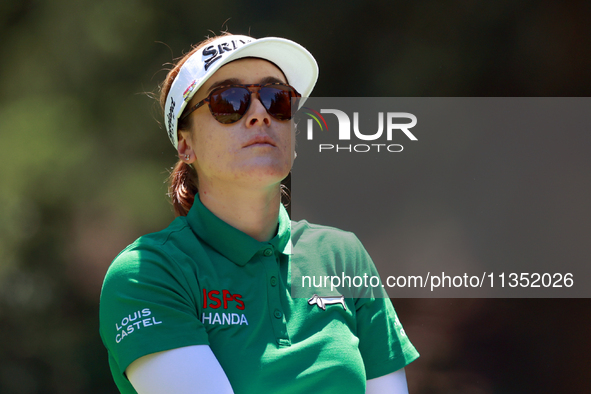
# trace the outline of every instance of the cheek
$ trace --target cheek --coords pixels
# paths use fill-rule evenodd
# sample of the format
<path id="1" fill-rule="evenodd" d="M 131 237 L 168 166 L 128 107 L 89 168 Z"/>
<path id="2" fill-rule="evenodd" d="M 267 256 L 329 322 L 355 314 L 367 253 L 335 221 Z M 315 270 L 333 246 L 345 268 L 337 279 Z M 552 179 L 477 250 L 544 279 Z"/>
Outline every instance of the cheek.
<path id="1" fill-rule="evenodd" d="M 223 162 L 223 158 L 227 153 L 227 147 L 216 137 L 209 135 L 198 140 L 196 147 L 196 160 L 200 163 L 202 167 L 215 165 L 220 166 Z"/>
<path id="2" fill-rule="evenodd" d="M 204 169 L 215 168 L 222 168 L 228 163 L 228 159 L 235 154 L 235 144 L 232 145 L 231 136 L 223 130 L 216 129 L 215 125 L 210 128 L 204 127 L 195 131 L 194 138 L 194 148 L 196 156 L 196 163 L 199 167 Z"/>

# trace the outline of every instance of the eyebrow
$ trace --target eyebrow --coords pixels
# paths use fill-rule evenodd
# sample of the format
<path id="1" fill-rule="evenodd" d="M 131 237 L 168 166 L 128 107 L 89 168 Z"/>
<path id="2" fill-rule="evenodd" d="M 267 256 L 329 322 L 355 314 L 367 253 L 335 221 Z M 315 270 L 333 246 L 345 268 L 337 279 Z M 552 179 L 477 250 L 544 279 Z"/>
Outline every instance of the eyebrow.
<path id="1" fill-rule="evenodd" d="M 238 84 L 240 84 L 240 80 L 236 78 L 229 78 L 231 79 L 227 79 L 216 82 L 210 86 L 208 90 L 207 91 L 208 94 L 214 89 L 220 86 Z"/>
<path id="2" fill-rule="evenodd" d="M 260 81 L 259 82 L 260 84 L 277 83 L 287 83 L 276 77 L 269 76 L 264 78 Z"/>
<path id="3" fill-rule="evenodd" d="M 241 84 L 240 80 L 236 78 L 231 78 L 216 82 L 211 85 L 207 91 L 208 94 L 214 89 L 221 86 Z M 259 82 L 259 84 L 278 83 L 285 83 L 285 82 L 278 78 L 271 76 L 270 76 L 262 78 Z"/>

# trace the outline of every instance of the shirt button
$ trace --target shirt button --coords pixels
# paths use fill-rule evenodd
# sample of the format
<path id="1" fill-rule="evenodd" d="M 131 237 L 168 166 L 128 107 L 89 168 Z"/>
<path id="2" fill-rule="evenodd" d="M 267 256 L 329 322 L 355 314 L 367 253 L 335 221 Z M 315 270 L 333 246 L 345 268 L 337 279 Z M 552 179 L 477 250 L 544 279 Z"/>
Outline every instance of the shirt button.
<path id="1" fill-rule="evenodd" d="M 281 311 L 277 309 L 275 309 L 274 313 L 274 317 L 278 319 L 281 319 L 283 315 Z"/>
<path id="2" fill-rule="evenodd" d="M 277 278 L 274 276 L 272 276 L 270 280 L 270 282 L 272 286 L 276 286 L 277 282 Z"/>
<path id="3" fill-rule="evenodd" d="M 269 257 L 273 255 L 273 251 L 270 249 L 265 249 L 264 252 L 264 256 Z"/>

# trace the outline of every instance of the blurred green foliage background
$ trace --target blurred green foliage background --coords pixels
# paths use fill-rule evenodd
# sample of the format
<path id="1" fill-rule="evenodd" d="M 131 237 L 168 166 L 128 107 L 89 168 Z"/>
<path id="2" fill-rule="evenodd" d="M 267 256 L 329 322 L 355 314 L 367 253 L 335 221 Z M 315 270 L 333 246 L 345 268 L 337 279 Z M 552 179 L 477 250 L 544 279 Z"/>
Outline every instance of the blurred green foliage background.
<path id="1" fill-rule="evenodd" d="M 321 70 L 315 96 L 588 96 L 591 92 L 591 3 L 584 1 L 443 1 L 421 0 L 410 2 L 374 1 L 303 1 L 297 2 L 220 0 L 213 2 L 138 0 L 3 0 L 0 4 L 0 362 L 0 393 L 116 393 L 98 333 L 98 302 L 103 275 L 115 254 L 140 235 L 164 228 L 174 216 L 165 195 L 167 171 L 175 163 L 175 153 L 158 123 L 162 115 L 150 95 L 165 76 L 168 64 L 207 36 L 227 29 L 233 33 L 285 37 L 302 44 L 315 55 Z M 412 393 L 479 393 L 588 392 L 589 340 L 580 327 L 589 327 L 591 304 L 586 300 L 401 300 L 395 304 L 410 335 L 424 357 L 406 369 Z M 521 326 L 510 334 L 502 330 L 520 318 Z M 586 355 L 576 362 L 570 361 L 582 346 Z M 567 331 L 571 342 L 560 342 Z M 458 323 L 452 317 L 467 316 Z M 429 355 L 436 348 L 441 354 Z"/>

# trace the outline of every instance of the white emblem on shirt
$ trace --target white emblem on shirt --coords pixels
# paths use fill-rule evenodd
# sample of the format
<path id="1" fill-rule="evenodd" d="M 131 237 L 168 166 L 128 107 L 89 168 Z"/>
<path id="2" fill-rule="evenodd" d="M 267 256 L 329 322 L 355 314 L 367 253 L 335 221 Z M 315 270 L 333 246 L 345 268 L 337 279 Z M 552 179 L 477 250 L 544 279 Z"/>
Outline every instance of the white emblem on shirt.
<path id="1" fill-rule="evenodd" d="M 323 310 L 326 310 L 326 305 L 337 304 L 341 304 L 345 310 L 347 309 L 344 300 L 344 296 L 334 297 L 321 297 L 315 294 L 308 300 L 308 304 L 312 305 L 316 304 L 316 305 Z"/>

